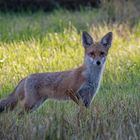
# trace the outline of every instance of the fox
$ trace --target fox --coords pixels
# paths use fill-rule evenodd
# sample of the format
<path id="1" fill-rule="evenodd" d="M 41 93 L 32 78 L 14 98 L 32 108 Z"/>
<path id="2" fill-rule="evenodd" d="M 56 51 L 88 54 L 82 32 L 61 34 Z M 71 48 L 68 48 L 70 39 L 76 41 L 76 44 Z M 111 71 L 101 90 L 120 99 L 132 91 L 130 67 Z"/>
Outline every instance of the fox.
<path id="1" fill-rule="evenodd" d="M 66 100 L 72 100 L 77 104 L 79 105 L 79 101 L 81 101 L 85 108 L 88 108 L 91 104 L 94 98 L 97 93 L 100 86 L 100 82 L 102 78 L 103 73 L 107 57 L 109 50 L 112 45 L 113 32 L 109 32 L 105 35 L 99 41 L 95 41 L 89 33 L 83 30 L 82 35 L 82 45 L 84 49 L 84 60 L 82 65 L 76 68 L 74 68 L 70 70 L 57 72 L 35 73 L 32 74 L 22 79 L 8 97 L 0 100 L 0 112 L 2 112 L 8 110 L 12 110 L 15 108 L 18 103 L 22 109 L 26 112 L 33 112 L 41 106 L 47 99 Z"/>

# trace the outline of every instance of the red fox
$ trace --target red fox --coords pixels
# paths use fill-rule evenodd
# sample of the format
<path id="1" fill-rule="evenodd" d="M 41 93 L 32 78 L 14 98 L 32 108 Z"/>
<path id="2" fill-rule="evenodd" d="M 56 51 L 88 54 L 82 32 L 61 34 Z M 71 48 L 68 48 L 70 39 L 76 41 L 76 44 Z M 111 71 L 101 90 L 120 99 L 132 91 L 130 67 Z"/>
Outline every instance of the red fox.
<path id="1" fill-rule="evenodd" d="M 107 33 L 100 41 L 96 42 L 92 39 L 92 38 L 88 33 L 84 31 L 82 34 L 82 41 L 84 49 L 84 61 L 83 65 L 75 69 L 74 69 L 67 71 L 58 72 L 38 73 L 32 74 L 21 80 L 17 86 L 14 90 L 7 98 L 0 101 L 0 112 L 1 112 L 8 109 L 13 110 L 17 103 L 18 103 L 22 106 L 25 111 L 30 112 L 35 111 L 43 102 L 49 98 L 61 100 L 61 99 L 65 100 L 66 99 L 71 99 L 77 103 L 78 105 L 79 99 L 83 103 L 85 107 L 89 107 L 99 88 L 100 82 L 103 72 L 106 60 L 107 55 L 112 43 L 112 32 Z"/>

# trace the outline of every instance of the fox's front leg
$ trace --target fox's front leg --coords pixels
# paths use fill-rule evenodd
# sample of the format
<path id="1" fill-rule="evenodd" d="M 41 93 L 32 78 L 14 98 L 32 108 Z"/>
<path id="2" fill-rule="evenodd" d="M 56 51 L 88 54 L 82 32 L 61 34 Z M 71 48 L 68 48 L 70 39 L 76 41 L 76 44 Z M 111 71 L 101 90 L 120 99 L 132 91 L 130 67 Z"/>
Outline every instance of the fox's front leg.
<path id="1" fill-rule="evenodd" d="M 75 103 L 79 105 L 80 103 L 80 102 L 79 98 L 75 95 L 75 92 L 71 89 L 70 89 L 66 91 L 66 93 Z"/>
<path id="2" fill-rule="evenodd" d="M 85 109 L 85 105 L 84 105 L 82 100 L 76 96 L 76 93 L 71 89 L 70 89 L 66 91 L 66 93 L 75 103 L 79 105 L 79 107 L 80 107 L 76 117 L 78 127 L 79 126 L 80 127 L 82 117 L 84 113 Z"/>
<path id="3" fill-rule="evenodd" d="M 94 87 L 93 87 L 89 85 L 83 85 L 79 90 L 77 93 L 78 97 L 81 98 L 81 99 L 83 102 L 85 106 L 85 107 L 89 107 L 90 104 L 94 95 Z"/>

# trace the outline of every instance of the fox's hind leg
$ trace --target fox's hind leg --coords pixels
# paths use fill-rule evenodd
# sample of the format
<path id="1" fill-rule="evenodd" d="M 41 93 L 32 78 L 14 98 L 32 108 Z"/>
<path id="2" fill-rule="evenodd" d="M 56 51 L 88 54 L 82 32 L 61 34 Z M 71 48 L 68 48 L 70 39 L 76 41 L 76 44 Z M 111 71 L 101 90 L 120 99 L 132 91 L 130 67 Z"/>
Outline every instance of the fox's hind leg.
<path id="1" fill-rule="evenodd" d="M 24 111 L 27 112 L 33 112 L 30 110 L 35 110 L 35 108 L 37 109 L 44 101 L 46 99 L 44 95 L 43 97 L 40 93 L 40 89 L 38 83 L 36 83 L 36 79 L 32 79 L 32 77 L 28 77 L 25 83 L 24 90 L 25 88 L 25 92 L 24 96 L 25 95 L 21 105 L 22 105 Z"/>
<path id="2" fill-rule="evenodd" d="M 32 112 L 36 110 L 47 98 L 45 95 L 43 96 L 40 95 L 40 91 L 36 89 L 32 86 L 31 88 L 31 86 L 27 87 L 26 85 L 25 91 L 24 98 L 21 102 L 21 105 L 23 109 L 22 113 L 23 112 Z"/>
<path id="3" fill-rule="evenodd" d="M 44 98 L 37 99 L 35 100 L 34 98 L 34 101 L 32 97 L 32 99 L 24 99 L 23 103 L 22 104 L 22 111 L 18 114 L 21 115 L 22 115 L 26 113 L 31 113 L 37 110 L 44 102 L 47 98 L 48 97 L 44 97 Z"/>
<path id="4" fill-rule="evenodd" d="M 36 94 L 36 96 L 31 96 L 33 97 L 27 96 L 26 95 L 24 102 L 23 107 L 26 112 L 32 112 L 36 110 L 39 106 L 41 106 L 48 97 L 46 96 L 40 97 L 39 94 Z"/>
<path id="5" fill-rule="evenodd" d="M 30 112 L 33 112 L 37 110 L 44 102 L 47 98 L 48 97 L 44 98 L 43 98 L 37 101 L 37 102 L 34 106 L 34 108 L 33 106 Z"/>

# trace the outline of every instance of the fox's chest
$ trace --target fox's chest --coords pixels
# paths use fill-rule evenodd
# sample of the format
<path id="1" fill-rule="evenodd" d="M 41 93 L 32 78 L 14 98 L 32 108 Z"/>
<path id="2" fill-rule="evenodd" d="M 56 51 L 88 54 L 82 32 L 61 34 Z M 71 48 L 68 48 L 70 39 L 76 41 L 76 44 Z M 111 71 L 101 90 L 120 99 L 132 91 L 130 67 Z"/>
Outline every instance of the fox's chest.
<path id="1" fill-rule="evenodd" d="M 85 75 L 86 79 L 85 84 L 91 86 L 93 88 L 94 86 L 95 89 L 99 87 L 98 86 L 102 77 L 102 72 L 103 72 L 102 68 L 98 67 L 91 67 L 93 66 L 89 67 L 85 72 Z"/>
<path id="2" fill-rule="evenodd" d="M 82 97 L 83 103 L 84 101 L 85 106 L 89 106 L 92 101 L 93 98 L 96 94 L 98 90 L 100 85 L 100 81 L 102 76 L 102 69 L 98 68 L 91 68 L 86 71 L 85 72 L 86 81 L 85 82 L 80 88 L 78 91 L 78 95 L 79 95 L 81 99 Z"/>

